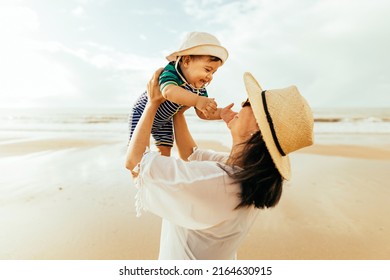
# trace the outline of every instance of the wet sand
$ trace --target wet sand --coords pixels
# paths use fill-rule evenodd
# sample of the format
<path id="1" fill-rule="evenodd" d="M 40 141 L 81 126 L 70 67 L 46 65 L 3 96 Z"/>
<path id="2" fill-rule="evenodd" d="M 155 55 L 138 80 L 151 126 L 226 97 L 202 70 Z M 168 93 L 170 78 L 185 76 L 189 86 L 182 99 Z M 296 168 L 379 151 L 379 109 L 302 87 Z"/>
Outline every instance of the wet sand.
<path id="1" fill-rule="evenodd" d="M 60 259 L 89 259 L 94 260 L 119 259 L 140 260 L 157 258 L 161 219 L 147 213 L 136 219 L 134 204 L 135 191 L 129 174 L 124 167 L 126 144 L 113 140 L 99 141 L 95 140 L 54 138 L 50 139 L 10 139 L 0 142 L 0 223 L 2 227 L 0 234 L 0 259 Z M 389 182 L 390 158 L 390 146 L 362 145 L 333 145 L 319 144 L 301 151 L 291 156 L 293 177 L 286 183 L 281 201 L 276 208 L 263 211 L 238 252 L 238 259 L 390 259 L 390 186 Z M 223 151 L 228 149 L 214 141 L 203 141 L 198 143 L 200 147 Z"/>

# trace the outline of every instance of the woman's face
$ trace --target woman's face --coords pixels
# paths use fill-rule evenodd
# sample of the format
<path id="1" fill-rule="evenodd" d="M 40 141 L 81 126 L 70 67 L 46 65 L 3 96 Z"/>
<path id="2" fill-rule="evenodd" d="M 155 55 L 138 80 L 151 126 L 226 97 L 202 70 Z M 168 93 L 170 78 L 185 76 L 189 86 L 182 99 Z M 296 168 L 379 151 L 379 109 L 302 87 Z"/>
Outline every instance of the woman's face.
<path id="1" fill-rule="evenodd" d="M 243 140 L 246 140 L 250 135 L 259 130 L 259 128 L 254 115 L 252 109 L 248 100 L 244 102 L 243 102 L 241 110 L 234 116 L 232 120 L 228 123 L 228 127 L 231 131 L 233 138 L 237 137 Z"/>
<path id="2" fill-rule="evenodd" d="M 181 67 L 184 75 L 188 83 L 192 86 L 196 88 L 202 88 L 209 84 L 213 78 L 214 74 L 221 65 L 221 61 L 212 61 L 209 56 L 192 57 L 186 56 L 183 59 L 183 66 Z"/>

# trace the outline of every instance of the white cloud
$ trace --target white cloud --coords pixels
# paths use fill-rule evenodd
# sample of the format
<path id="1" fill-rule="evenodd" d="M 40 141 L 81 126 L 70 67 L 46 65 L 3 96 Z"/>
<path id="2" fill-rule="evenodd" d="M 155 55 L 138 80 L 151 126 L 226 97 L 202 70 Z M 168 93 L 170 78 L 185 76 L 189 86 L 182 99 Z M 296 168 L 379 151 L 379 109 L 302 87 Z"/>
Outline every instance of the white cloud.
<path id="1" fill-rule="evenodd" d="M 81 6 L 79 6 L 77 7 L 71 11 L 72 15 L 76 16 L 77 17 L 82 17 L 86 15 L 85 12 L 84 8 Z"/>
<path id="2" fill-rule="evenodd" d="M 217 3 L 211 0 L 211 5 L 207 2 L 188 0 L 185 4 L 185 9 L 189 15 L 193 11 L 204 11 L 197 14 L 201 20 L 220 25 L 215 34 L 228 49 L 231 56 L 214 81 L 216 92 L 242 92 L 238 95 L 243 96 L 242 75 L 244 71 L 251 71 L 265 88 L 280 87 L 296 84 L 314 106 L 358 106 L 370 104 L 381 105 L 380 101 L 374 102 L 371 94 L 376 94 L 379 100 L 384 94 L 379 91 L 389 87 L 390 81 L 379 80 L 380 75 L 390 75 L 387 65 L 390 63 L 387 53 L 390 46 L 389 19 L 386 13 L 390 8 L 390 3 L 383 1 L 300 1 L 242 1 Z M 220 98 L 224 100 L 235 97 L 226 97 L 226 94 L 220 94 Z M 390 103 L 390 96 L 386 101 Z"/>
<path id="3" fill-rule="evenodd" d="M 52 102 L 69 99 L 70 104 L 76 99 L 105 104 L 109 101 L 122 105 L 123 101 L 138 95 L 155 69 L 166 64 L 164 56 L 177 48 L 182 37 L 186 32 L 195 30 L 208 31 L 216 35 L 229 51 L 229 61 L 218 71 L 208 91 L 222 106 L 232 101 L 239 103 L 246 95 L 241 75 L 246 71 L 252 72 L 264 88 L 283 87 L 295 83 L 313 106 L 369 106 L 389 104 L 390 76 L 389 70 L 390 58 L 387 53 L 390 48 L 390 19 L 387 14 L 390 4 L 383 0 L 374 1 L 362 0 L 293 1 L 251 0 L 241 1 L 219 0 L 188 0 L 169 6 L 156 1 L 149 10 L 141 3 L 134 5 L 121 3 L 121 17 L 109 18 L 120 6 L 103 0 L 78 0 L 74 9 L 69 8 L 75 3 L 62 2 L 61 6 L 47 5 L 39 10 L 20 6 L 2 6 L 0 10 L 0 35 L 2 39 L 0 46 L 0 102 L 6 102 L 5 92 L 11 92 L 20 99 L 30 102 L 37 100 Z M 61 14 L 61 25 L 57 21 L 52 30 L 48 27 L 48 17 L 56 18 L 55 12 Z M 82 27 L 75 26 L 74 16 L 85 19 Z M 176 25 L 170 24 L 173 17 L 168 17 L 174 7 Z M 107 29 L 97 27 L 103 23 Z M 37 15 L 42 15 L 42 23 Z M 83 31 L 82 35 L 74 30 Z M 156 52 L 162 55 L 156 58 Z"/>
<path id="4" fill-rule="evenodd" d="M 63 105 L 82 104 L 86 105 L 97 104 L 104 102 L 109 103 L 115 103 L 115 100 L 121 100 L 121 105 L 125 99 L 130 103 L 143 91 L 152 71 L 161 65 L 162 59 L 153 59 L 132 54 L 119 52 L 112 48 L 94 43 L 84 43 L 82 47 L 74 49 L 57 42 L 23 42 L 23 47 L 14 49 L 14 52 L 1 59 L 0 74 L 3 82 L 0 82 L 1 92 L 5 93 L 0 96 L 0 103 L 5 104 L 17 104 L 21 105 L 20 100 L 24 100 L 25 105 L 43 105 L 54 101 L 59 102 Z M 107 92 L 115 93 L 107 101 Z"/>
<path id="5" fill-rule="evenodd" d="M 72 84 L 68 82 L 68 77 L 72 75 L 61 65 L 47 59 L 41 54 L 36 52 L 31 48 L 33 35 L 39 31 L 40 23 L 36 12 L 30 8 L 7 6 L 0 9 L 0 36 L 2 40 L 0 47 L 0 103 L 4 106 L 8 104 L 31 105 L 33 98 L 41 98 L 54 94 L 69 94 L 76 93 L 76 90 Z"/>
<path id="6" fill-rule="evenodd" d="M 16 35 L 25 35 L 28 33 L 33 32 L 39 29 L 39 20 L 37 15 L 35 11 L 27 7 L 17 6 L 5 6 L 0 8 L 0 33 L 2 40 L 6 39 L 11 36 L 13 37 Z"/>
<path id="7" fill-rule="evenodd" d="M 161 8 L 153 7 L 151 7 L 147 9 L 140 9 L 132 8 L 130 11 L 131 14 L 142 16 L 158 16 L 165 15 L 167 11 Z"/>
<path id="8" fill-rule="evenodd" d="M 11 105 L 35 105 L 39 102 L 48 97 L 75 96 L 79 94 L 77 87 L 72 81 L 73 75 L 67 68 L 60 64 L 31 49 L 27 48 L 23 46 L 15 49 L 5 55 L 0 55 L 1 64 L 0 69 L 0 90 L 1 88 L 0 102 L 3 106 L 8 104 Z"/>

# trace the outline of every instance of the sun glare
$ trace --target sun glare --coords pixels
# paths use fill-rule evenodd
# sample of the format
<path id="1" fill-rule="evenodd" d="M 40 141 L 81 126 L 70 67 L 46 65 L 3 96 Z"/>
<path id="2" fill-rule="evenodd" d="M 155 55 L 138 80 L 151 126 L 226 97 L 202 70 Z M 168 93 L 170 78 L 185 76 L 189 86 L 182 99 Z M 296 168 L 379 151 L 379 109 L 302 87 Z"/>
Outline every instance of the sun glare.
<path id="1" fill-rule="evenodd" d="M 0 45 L 0 103 L 2 107 L 27 106 L 45 106 L 44 102 L 45 98 L 54 96 L 60 93 L 74 93 L 78 91 L 75 88 L 68 80 L 72 74 L 63 66 L 46 56 L 45 53 L 40 50 L 42 43 L 38 41 L 39 33 L 39 20 L 37 14 L 31 9 L 24 7 L 5 7 L 0 10 L 0 37 L 3 41 Z"/>

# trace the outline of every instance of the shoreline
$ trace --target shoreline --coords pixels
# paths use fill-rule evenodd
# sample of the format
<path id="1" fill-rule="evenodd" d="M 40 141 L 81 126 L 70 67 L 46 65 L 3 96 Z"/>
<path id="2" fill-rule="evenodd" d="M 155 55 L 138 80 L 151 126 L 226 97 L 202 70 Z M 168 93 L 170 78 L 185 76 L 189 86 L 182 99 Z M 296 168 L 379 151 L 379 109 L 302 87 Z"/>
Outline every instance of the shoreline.
<path id="1" fill-rule="evenodd" d="M 91 148 L 111 144 L 116 144 L 123 143 L 124 147 L 126 145 L 123 141 L 115 140 L 100 140 L 77 138 L 73 139 L 65 138 L 54 138 L 50 139 L 25 139 L 12 142 L 0 143 L 0 157 L 8 157 L 24 155 L 48 151 L 53 151 L 71 149 Z M 370 145 L 344 144 L 316 144 L 302 149 L 296 152 L 297 153 L 330 156 L 357 158 L 384 160 L 390 160 L 390 145 L 381 145 L 374 147 Z M 224 152 L 229 152 L 230 148 L 217 141 L 207 140 L 197 141 L 198 146 L 207 149 Z M 175 146 L 172 150 L 175 151 Z"/>
<path id="2" fill-rule="evenodd" d="M 122 143 L 125 145 L 127 144 L 120 140 L 99 140 L 82 137 L 76 137 L 74 138 L 53 138 L 31 139 L 7 139 L 7 141 L 0 142 L 0 157 L 23 155 L 40 152 L 70 149 L 88 148 L 97 147 L 103 145 Z M 345 157 L 371 159 L 386 160 L 390 160 L 390 143 L 386 145 L 360 144 L 346 144 L 342 143 L 338 144 L 331 143 L 327 144 L 322 143 L 320 144 L 314 143 L 314 145 L 302 149 L 296 152 L 297 153 L 314 154 L 319 155 Z M 223 152 L 228 152 L 230 148 L 215 140 L 199 140 L 197 143 L 199 147 L 206 149 L 210 149 Z"/>

